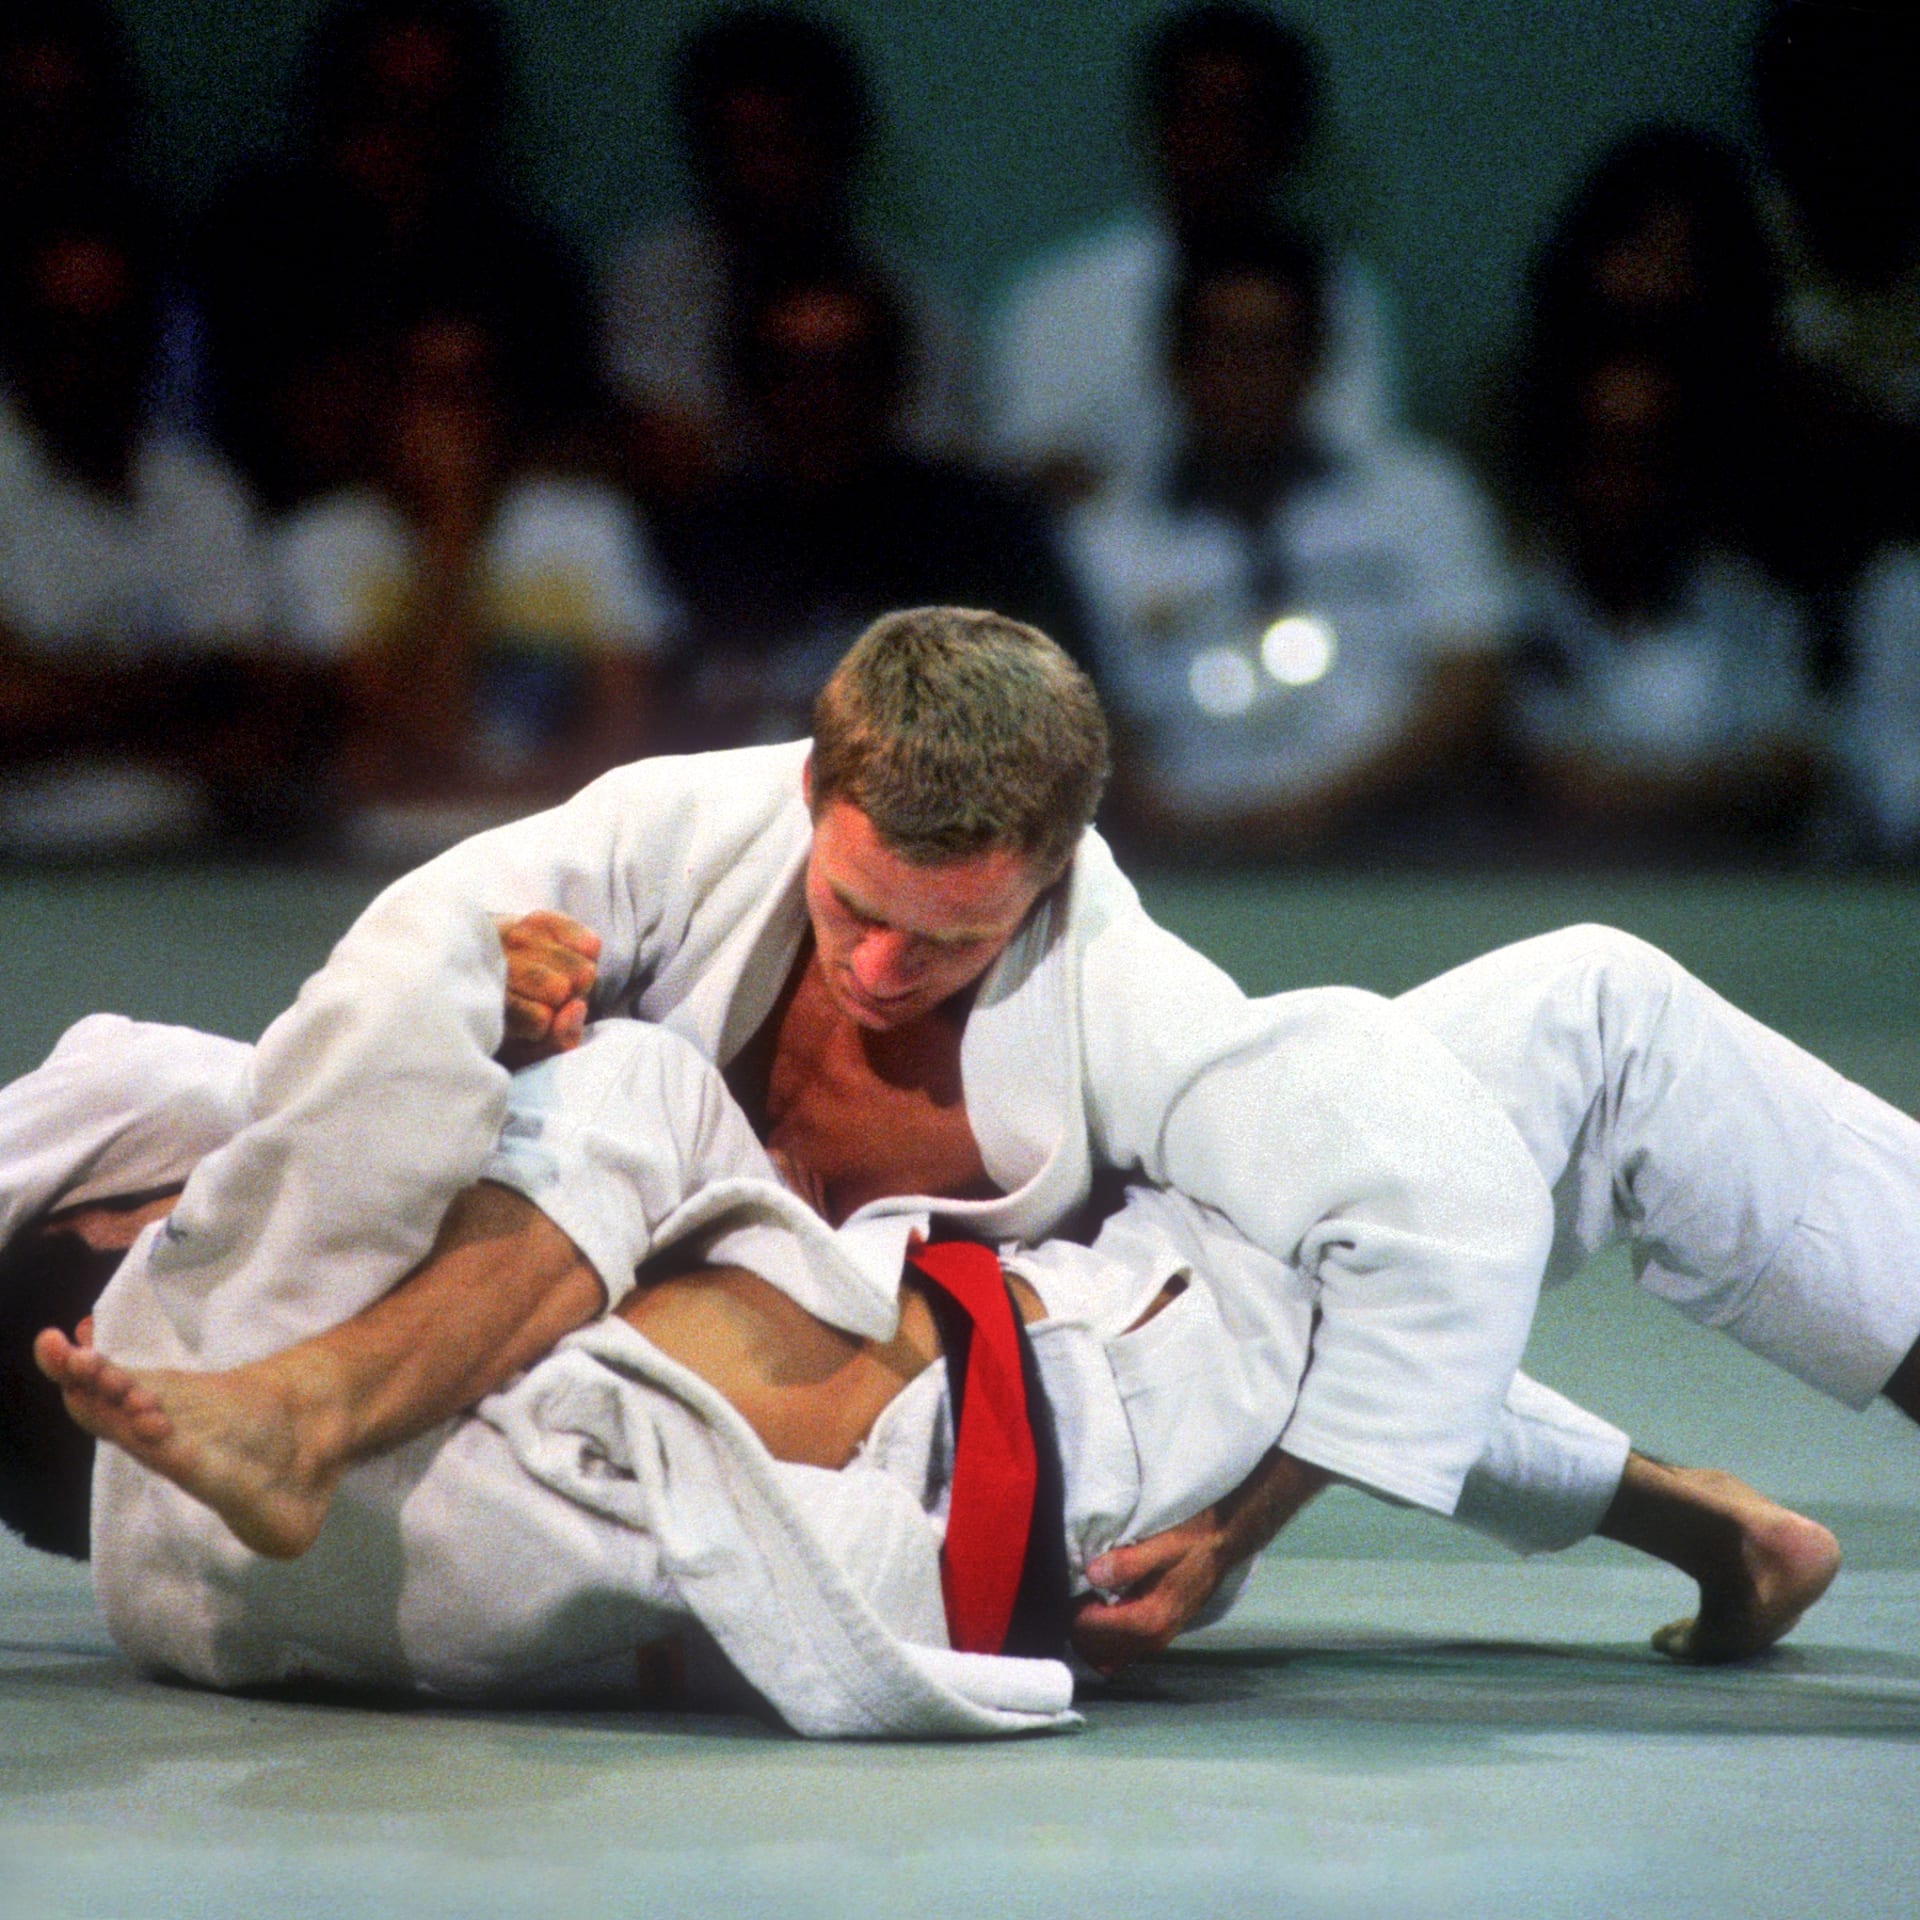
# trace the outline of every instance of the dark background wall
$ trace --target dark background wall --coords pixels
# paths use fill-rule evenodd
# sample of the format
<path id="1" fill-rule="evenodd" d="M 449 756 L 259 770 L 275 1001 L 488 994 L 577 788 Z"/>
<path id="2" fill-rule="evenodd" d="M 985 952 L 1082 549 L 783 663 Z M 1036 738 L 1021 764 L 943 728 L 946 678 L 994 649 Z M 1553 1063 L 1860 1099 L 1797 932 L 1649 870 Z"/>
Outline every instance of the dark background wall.
<path id="1" fill-rule="evenodd" d="M 1740 135 L 1747 129 L 1746 59 L 1763 0 L 1297 0 L 1291 12 L 1323 45 L 1333 98 L 1333 139 L 1324 169 L 1327 207 L 1381 272 L 1398 308 L 1413 412 L 1428 423 L 1459 428 L 1509 325 L 1527 253 L 1579 170 L 1607 137 L 1647 117 L 1682 117 Z M 875 77 L 890 130 L 876 207 L 977 306 L 987 301 L 1025 254 L 1122 202 L 1133 188 L 1126 90 L 1136 33 L 1160 8 L 1136 0 L 818 0 L 857 40 Z M 522 62 L 526 153 L 538 191 L 583 239 L 597 246 L 670 199 L 679 186 L 665 89 L 668 53 L 705 8 L 700 0 L 505 0 Z M 235 156 L 273 136 L 287 71 L 318 0 L 123 0 L 159 107 L 162 167 L 189 200 L 203 194 Z"/>

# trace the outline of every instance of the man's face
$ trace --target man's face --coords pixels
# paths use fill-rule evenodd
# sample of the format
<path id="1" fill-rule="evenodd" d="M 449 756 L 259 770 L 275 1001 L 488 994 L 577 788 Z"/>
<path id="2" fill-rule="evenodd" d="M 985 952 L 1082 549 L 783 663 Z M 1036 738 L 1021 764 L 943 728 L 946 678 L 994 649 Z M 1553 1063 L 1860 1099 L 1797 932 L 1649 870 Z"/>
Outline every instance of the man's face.
<path id="1" fill-rule="evenodd" d="M 925 1015 L 977 980 L 1001 953 L 1047 883 L 1019 853 L 997 849 L 933 865 L 915 865 L 888 849 L 865 814 L 845 801 L 832 801 L 816 815 L 805 896 L 824 980 L 835 1006 L 861 1027 L 874 1031 L 893 1030 Z"/>
<path id="2" fill-rule="evenodd" d="M 1223 50 L 1190 54 L 1173 78 L 1155 131 L 1158 161 L 1167 194 L 1182 224 L 1225 228 L 1260 217 L 1281 167 L 1282 142 L 1266 119 L 1270 111 L 1259 73 L 1245 61 Z"/>

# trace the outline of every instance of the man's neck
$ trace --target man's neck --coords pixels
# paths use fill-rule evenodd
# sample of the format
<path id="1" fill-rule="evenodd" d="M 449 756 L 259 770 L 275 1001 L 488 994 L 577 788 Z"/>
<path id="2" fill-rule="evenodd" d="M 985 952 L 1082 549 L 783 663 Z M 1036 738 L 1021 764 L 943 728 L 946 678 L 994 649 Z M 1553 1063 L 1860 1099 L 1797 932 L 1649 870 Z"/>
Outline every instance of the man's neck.
<path id="1" fill-rule="evenodd" d="M 986 1173 L 966 1110 L 959 1063 L 973 992 L 972 987 L 913 1020 L 883 1031 L 864 1028 L 835 1003 L 809 937 L 767 1019 L 726 1072 L 728 1086 L 789 1180 L 835 1223 L 874 1198 L 919 1194 L 957 1199 L 986 1198 L 996 1191 Z"/>

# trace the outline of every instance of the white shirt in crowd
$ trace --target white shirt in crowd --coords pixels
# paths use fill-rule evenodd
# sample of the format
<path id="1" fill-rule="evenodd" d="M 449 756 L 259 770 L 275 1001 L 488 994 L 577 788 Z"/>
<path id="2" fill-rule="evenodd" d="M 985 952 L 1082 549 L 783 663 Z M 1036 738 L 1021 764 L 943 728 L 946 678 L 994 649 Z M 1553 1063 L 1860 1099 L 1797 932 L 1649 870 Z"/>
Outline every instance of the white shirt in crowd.
<path id="1" fill-rule="evenodd" d="M 1215 510 L 1170 506 L 1163 491 L 1114 497 L 1080 508 L 1067 523 L 1066 550 L 1090 610 L 1098 675 L 1163 801 L 1200 821 L 1307 797 L 1391 746 L 1411 723 L 1437 659 L 1500 647 L 1512 624 L 1512 597 L 1492 512 L 1472 475 L 1443 448 L 1397 437 L 1329 460 L 1324 474 L 1298 483 L 1256 537 Z M 1287 583 L 1281 602 L 1259 598 L 1268 579 Z"/>
<path id="2" fill-rule="evenodd" d="M 1550 753 L 1577 751 L 1628 773 L 1673 774 L 1772 742 L 1811 735 L 1805 625 L 1798 603 L 1750 560 L 1728 553 L 1708 553 L 1691 570 L 1670 616 L 1625 632 L 1558 568 L 1542 564 L 1522 577 L 1528 666 L 1514 701 L 1515 736 L 1523 747 Z"/>
<path id="3" fill-rule="evenodd" d="M 1904 546 L 1886 549 L 1867 570 L 1855 593 L 1851 614 L 1854 673 L 1841 718 L 1842 759 L 1875 842 L 1881 851 L 1909 858 L 1920 853 L 1920 547 Z"/>
<path id="4" fill-rule="evenodd" d="M 733 298 L 725 244 L 713 224 L 691 217 L 672 217 L 629 238 L 614 260 L 604 283 L 600 321 L 601 366 L 614 390 L 631 403 L 662 406 L 701 423 L 713 434 L 724 461 L 738 465 L 749 453 L 749 441 L 729 365 L 728 331 Z M 965 329 L 955 309 L 927 279 L 882 246 L 875 251 L 903 301 L 911 360 L 900 428 L 908 444 L 928 454 L 952 454 L 971 446 L 976 432 L 972 366 Z"/>
<path id="5" fill-rule="evenodd" d="M 1137 208 L 1041 257 L 1024 271 L 995 318 L 989 338 L 989 439 L 997 454 L 1025 467 L 1063 456 L 1079 457 L 1119 486 L 1139 486 L 1168 459 L 1179 432 L 1179 411 L 1165 367 L 1166 324 L 1178 272 L 1177 242 L 1163 218 Z M 1359 447 L 1388 429 L 1396 416 L 1396 375 L 1385 296 L 1367 267 L 1348 254 L 1333 260 L 1328 289 L 1329 319 L 1324 367 L 1310 402 L 1312 426 L 1323 443 L 1340 451 Z"/>
<path id="6" fill-rule="evenodd" d="M 582 479 L 532 475 L 509 483 L 495 510 L 482 543 L 481 623 L 491 636 L 581 653 L 594 649 L 646 654 L 659 647 L 671 621 L 671 605 L 643 541 L 631 504 L 613 489 Z M 392 639 L 407 618 L 415 587 L 417 540 L 405 517 L 372 487 L 346 488 L 295 511 L 274 535 L 275 580 L 282 631 L 295 650 L 318 659 L 343 659 L 356 649 Z"/>
<path id="7" fill-rule="evenodd" d="M 137 438 L 126 499 L 103 497 L 60 471 L 10 400 L 0 394 L 0 625 L 14 642 L 41 654 L 123 660 L 245 645 L 259 640 L 267 611 L 266 583 L 251 500 L 237 475 L 212 451 L 161 426 L 147 426 Z"/>
<path id="8" fill-rule="evenodd" d="M 598 656 L 652 656 L 665 641 L 675 617 L 628 499 L 611 489 L 583 479 L 531 475 L 508 485 L 484 534 L 478 591 L 482 642 L 474 679 L 474 757 L 494 777 L 510 782 L 540 776 L 543 757 L 575 732 L 596 689 L 587 669 Z M 274 537 L 278 613 L 285 639 L 294 651 L 331 662 L 391 641 L 404 631 L 416 594 L 418 554 L 415 532 L 392 504 L 372 488 L 350 488 L 294 512 Z M 411 862 L 522 809 L 510 799 L 465 798 L 439 802 L 408 802 L 364 808 L 349 830 L 356 846 L 378 858 Z"/>

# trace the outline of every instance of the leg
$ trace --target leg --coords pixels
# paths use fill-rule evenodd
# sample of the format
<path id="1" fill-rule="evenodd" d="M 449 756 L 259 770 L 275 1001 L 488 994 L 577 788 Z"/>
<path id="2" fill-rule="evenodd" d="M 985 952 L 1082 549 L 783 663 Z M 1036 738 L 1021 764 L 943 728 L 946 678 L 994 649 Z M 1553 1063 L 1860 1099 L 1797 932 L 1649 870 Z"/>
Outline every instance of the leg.
<path id="1" fill-rule="evenodd" d="M 88 1017 L 67 1030 L 42 1066 L 0 1089 L 0 1243 L 47 1213 L 181 1186 L 201 1158 L 225 1144 L 247 1120 L 253 1048 L 212 1035 L 105 1014 Z"/>
<path id="2" fill-rule="evenodd" d="M 167 1229 L 132 1256 L 103 1302 L 97 1351 L 48 1328 L 35 1349 L 42 1371 L 61 1386 L 74 1419 L 210 1505 L 254 1551 L 287 1557 L 310 1548 L 345 1469 L 475 1404 L 624 1292 L 657 1224 L 707 1183 L 767 1164 L 713 1069 L 681 1040 L 632 1020 L 600 1027 L 579 1050 L 515 1077 L 496 1145 L 485 1127 L 488 1066 L 446 1036 L 418 1056 L 425 1094 L 449 1080 L 460 1092 L 443 1134 L 414 1088 L 361 1144 L 358 1130 L 383 1100 L 360 1076 L 329 1098 L 343 1070 L 365 1066 L 370 1037 L 391 1022 L 339 1008 L 353 1041 L 343 1066 L 313 1052 L 290 1077 L 291 1095 L 204 1166 Z M 364 1301 L 462 1162 L 483 1166 L 491 1178 L 451 1197 L 429 1251 L 400 1282 Z M 246 1261 L 220 1283 L 185 1284 L 220 1257 L 228 1221 L 239 1221 Z M 274 1196 L 263 1222 L 246 1205 L 247 1177 Z M 164 1346 L 151 1298 L 172 1325 L 201 1335 Z M 198 1222 L 180 1236 L 179 1217 L 198 1199 Z M 429 1129 L 423 1143 L 395 1129 Z"/>
<path id="3" fill-rule="evenodd" d="M 388 896 L 367 913 L 263 1036 L 251 1062 L 245 1126 L 194 1168 L 166 1230 L 136 1250 L 101 1304 L 97 1331 L 104 1350 L 131 1364 L 230 1369 L 267 1356 L 331 1328 L 385 1295 L 430 1253 L 449 1207 L 480 1176 L 508 1109 L 509 1075 L 492 1060 L 504 1020 L 504 967 L 497 930 L 486 914 L 458 903 Z"/>
<path id="4" fill-rule="evenodd" d="M 139 1661 L 221 1687 L 319 1677 L 464 1695 L 573 1698 L 631 1684 L 635 1647 L 677 1631 L 691 1614 L 745 1681 L 804 1733 L 1008 1731 L 1065 1705 L 1065 1676 L 1056 1669 L 961 1671 L 943 1655 L 939 1532 L 895 1473 L 858 1462 L 848 1474 L 784 1470 L 683 1368 L 622 1329 L 604 1325 L 582 1334 L 471 1418 L 455 1420 L 349 1473 L 313 1553 L 268 1563 L 239 1552 L 211 1513 L 113 1448 L 103 1451 L 97 1592 L 116 1641 Z"/>
<path id="5" fill-rule="evenodd" d="M 1697 1616 L 1662 1627 L 1652 1643 L 1674 1659 L 1706 1664 L 1752 1657 L 1780 1639 L 1824 1592 L 1839 1564 L 1839 1549 L 1827 1530 L 1765 1498 L 1727 1473 L 1671 1467 L 1630 1450 L 1626 1435 L 1522 1374 L 1515 1375 L 1486 1451 L 1467 1479 L 1454 1518 L 1521 1553 L 1563 1550 L 1596 1531 L 1671 1565 L 1700 1583 L 1701 1599 Z"/>
<path id="6" fill-rule="evenodd" d="M 602 1309 L 606 1297 L 597 1276 L 555 1226 L 519 1194 L 484 1182 L 456 1200 L 427 1259 L 388 1295 L 338 1327 L 261 1360 L 219 1372 L 126 1368 L 48 1328 L 36 1342 L 36 1358 L 80 1426 L 126 1451 L 216 1510 L 242 1541 L 261 1554 L 287 1558 L 305 1551 L 317 1536 L 338 1481 L 347 1468 L 429 1429 L 493 1391 Z"/>
<path id="7" fill-rule="evenodd" d="M 1604 928 L 1575 928 L 1490 954 L 1404 996 L 1401 1004 L 1436 1032 L 1504 1106 L 1554 1190 L 1559 1227 L 1548 1279 L 1564 1277 L 1600 1246 L 1625 1238 L 1643 1285 L 1689 1314 L 1856 1408 L 1881 1392 L 1920 1336 L 1920 1126 L 1725 1002 L 1655 948 Z"/>
<path id="8" fill-rule="evenodd" d="M 244 1543 L 267 1557 L 294 1558 L 314 1544 L 342 1474 L 468 1408 L 536 1360 L 605 1305 L 601 1283 L 564 1235 L 519 1195 L 483 1183 L 456 1204 L 429 1259 L 383 1300 L 328 1333 L 263 1360 L 220 1373 L 126 1369 L 49 1328 L 35 1346 L 41 1369 L 60 1385 L 74 1419 L 213 1508 Z M 730 1399 L 778 1459 L 831 1468 L 845 1466 L 885 1405 L 941 1351 L 932 1316 L 917 1289 L 907 1287 L 898 1332 L 887 1343 L 863 1340 L 826 1325 L 759 1276 L 740 1268 L 701 1268 L 679 1272 L 632 1292 L 617 1310 L 623 1319 Z M 1024 1317 L 1039 1318 L 1039 1298 L 1016 1279 Z"/>
<path id="9" fill-rule="evenodd" d="M 1920 1295 L 1913 1256 L 1920 1245 L 1920 1128 L 1735 1009 L 1643 942 L 1602 929 L 1578 928 L 1489 955 L 1415 991 L 1402 1002 L 1444 1039 L 1502 1102 L 1554 1189 L 1558 1231 L 1548 1279 L 1564 1278 L 1610 1240 L 1627 1238 L 1644 1285 L 1855 1406 L 1879 1390 L 1920 1419 Z M 1545 1413 L 1515 1426 L 1511 1410 L 1464 1492 L 1460 1517 L 1526 1550 L 1568 1545 L 1594 1528 L 1656 1555 L 1702 1582 L 1700 1617 L 1664 1630 L 1655 1643 L 1681 1659 L 1736 1659 L 1773 1643 L 1823 1590 L 1838 1559 L 1829 1535 L 1723 1475 L 1656 1467 L 1571 1405 L 1528 1384 Z"/>

